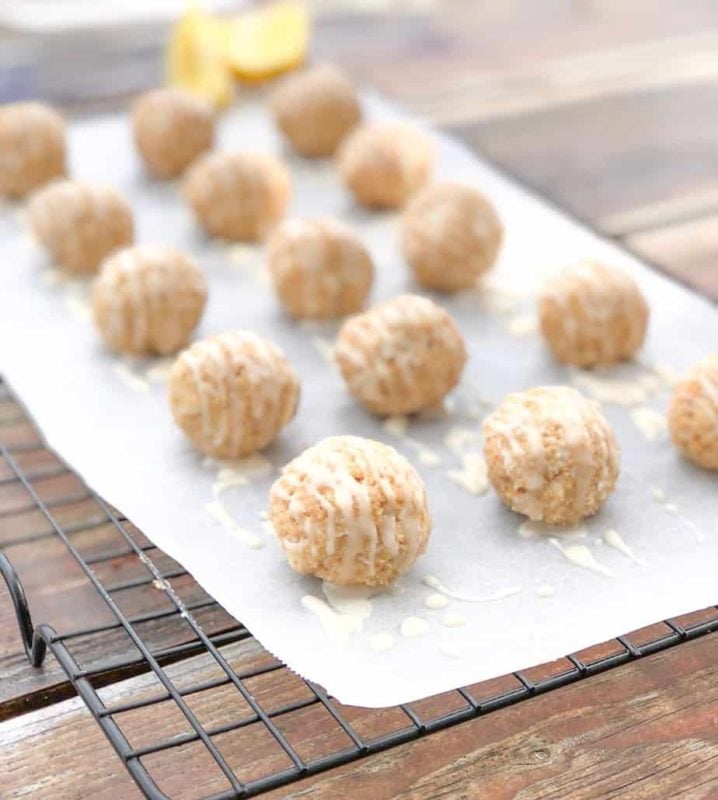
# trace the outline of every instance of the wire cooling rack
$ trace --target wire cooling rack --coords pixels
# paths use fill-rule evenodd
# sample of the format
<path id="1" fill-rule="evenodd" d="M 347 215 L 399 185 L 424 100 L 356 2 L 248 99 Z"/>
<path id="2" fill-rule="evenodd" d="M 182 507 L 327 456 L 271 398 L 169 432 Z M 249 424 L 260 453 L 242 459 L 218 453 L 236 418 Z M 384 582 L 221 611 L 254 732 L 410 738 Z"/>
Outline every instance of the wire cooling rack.
<path id="1" fill-rule="evenodd" d="M 300 678 L 266 652 L 246 628 L 226 614 L 176 562 L 172 562 L 121 515 L 88 488 L 47 447 L 10 387 L 0 381 L 0 529 L 5 554 L 0 555 L 0 569 L 11 593 L 28 659 L 38 668 L 49 651 L 147 798 L 246 798 L 487 713 L 718 629 L 717 607 L 662 623 L 549 664 L 396 708 L 376 710 L 345 707 L 328 696 L 320 686 Z M 61 632 L 44 623 L 34 628 L 25 594 L 9 556 L 15 548 L 36 542 L 46 547 L 50 541 L 61 543 L 61 558 L 75 563 L 103 609 L 102 623 Z M 189 769 L 199 770 L 202 780 L 181 780 Z"/>

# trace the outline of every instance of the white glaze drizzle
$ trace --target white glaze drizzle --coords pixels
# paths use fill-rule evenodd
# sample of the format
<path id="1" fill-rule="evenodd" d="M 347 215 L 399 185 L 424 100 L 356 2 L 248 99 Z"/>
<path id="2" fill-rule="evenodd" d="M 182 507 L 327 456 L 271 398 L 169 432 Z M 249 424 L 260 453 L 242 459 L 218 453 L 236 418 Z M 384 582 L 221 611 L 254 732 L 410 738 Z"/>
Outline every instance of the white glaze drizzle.
<path id="1" fill-rule="evenodd" d="M 139 375 L 125 362 L 120 361 L 113 364 L 112 369 L 114 373 L 118 376 L 127 387 L 138 393 L 148 393 L 150 389 L 150 385 L 146 379 Z"/>
<path id="2" fill-rule="evenodd" d="M 538 328 L 536 317 L 533 315 L 516 315 L 507 322 L 506 327 L 509 333 L 516 338 L 527 338 L 536 335 Z"/>
<path id="3" fill-rule="evenodd" d="M 450 480 L 456 483 L 471 494 L 479 496 L 486 494 L 488 488 L 487 465 L 482 455 L 471 453 L 462 455 L 462 470 L 450 470 L 446 473 Z"/>
<path id="4" fill-rule="evenodd" d="M 536 592 L 537 596 L 545 599 L 553 597 L 555 594 L 555 589 L 552 585 L 548 584 L 542 584 L 537 587 Z"/>
<path id="5" fill-rule="evenodd" d="M 509 587 L 488 595 L 478 596 L 452 590 L 445 587 L 435 576 L 427 575 L 422 578 L 422 583 L 440 593 L 450 598 L 465 602 L 478 603 L 488 603 L 503 600 L 517 594 L 522 590 L 518 587 Z"/>
<path id="6" fill-rule="evenodd" d="M 322 590 L 327 601 L 336 612 L 343 614 L 350 614 L 365 619 L 371 615 L 372 609 L 371 597 L 378 591 L 369 587 L 359 586 L 341 586 L 322 581 Z"/>
<path id="7" fill-rule="evenodd" d="M 665 437 L 668 429 L 668 423 L 665 415 L 649 407 L 640 406 L 632 409 L 630 413 L 632 421 L 647 441 L 652 442 L 658 441 Z"/>
<path id="8" fill-rule="evenodd" d="M 415 438 L 411 437 L 407 433 L 409 421 L 407 416 L 399 415 L 386 417 L 382 426 L 385 431 L 398 438 L 409 447 L 414 450 L 419 462 L 427 466 L 438 466 L 442 460 L 440 455 Z"/>
<path id="9" fill-rule="evenodd" d="M 429 625 L 427 621 L 420 617 L 414 616 L 408 616 L 401 622 L 400 631 L 403 638 L 417 638 L 426 635 L 429 631 Z"/>
<path id="10" fill-rule="evenodd" d="M 256 550 L 264 547 L 264 540 L 251 532 L 239 526 L 232 516 L 219 500 L 215 500 L 205 504 L 206 511 L 230 533 L 234 537 L 240 540 L 250 549 Z"/>
<path id="11" fill-rule="evenodd" d="M 431 593 L 425 597 L 424 602 L 425 607 L 430 610 L 439 610 L 445 608 L 449 603 L 449 599 L 444 594 L 438 593 Z"/>
<path id="12" fill-rule="evenodd" d="M 533 538 L 554 536 L 563 539 L 584 539 L 587 535 L 587 530 L 585 526 L 581 524 L 569 527 L 552 525 L 546 523 L 527 520 L 519 525 L 518 529 L 518 533 L 520 537 L 528 539 Z"/>
<path id="13" fill-rule="evenodd" d="M 337 613 L 326 601 L 313 595 L 304 595 L 301 599 L 301 605 L 318 618 L 324 629 L 332 639 L 339 641 L 346 641 L 353 635 L 359 633 L 363 627 L 363 618 L 354 615 Z"/>
<path id="14" fill-rule="evenodd" d="M 629 546 L 615 529 L 609 529 L 603 533 L 603 541 L 611 547 L 619 552 L 632 561 L 640 566 L 646 567 L 646 562 L 641 558 L 637 557 Z"/>
<path id="15" fill-rule="evenodd" d="M 457 612 L 448 612 L 442 617 L 441 622 L 443 626 L 452 628 L 461 627 L 467 624 L 467 620 L 464 615 Z"/>
<path id="16" fill-rule="evenodd" d="M 550 544 L 559 550 L 567 561 L 581 568 L 609 577 L 614 577 L 614 572 L 597 561 L 588 547 L 582 544 L 563 544 L 556 538 L 552 537 L 548 540 Z"/>
<path id="17" fill-rule="evenodd" d="M 314 336 L 312 339 L 312 343 L 318 353 L 328 364 L 332 365 L 335 363 L 334 348 L 333 342 L 330 340 L 320 336 Z"/>

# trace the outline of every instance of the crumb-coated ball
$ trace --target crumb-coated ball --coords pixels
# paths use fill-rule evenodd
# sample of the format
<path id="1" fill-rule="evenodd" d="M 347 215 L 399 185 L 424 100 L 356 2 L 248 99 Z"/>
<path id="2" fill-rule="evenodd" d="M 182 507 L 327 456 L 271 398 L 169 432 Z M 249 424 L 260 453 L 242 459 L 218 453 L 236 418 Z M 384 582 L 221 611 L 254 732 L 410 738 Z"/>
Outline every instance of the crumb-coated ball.
<path id="1" fill-rule="evenodd" d="M 408 570 L 425 550 L 431 528 L 431 522 L 424 485 L 416 470 L 390 446 L 357 436 L 333 436 L 325 439 L 306 450 L 288 464 L 270 490 L 270 519 L 291 567 L 299 573 L 313 575 L 339 585 L 385 586 Z"/>
<path id="2" fill-rule="evenodd" d="M 275 439 L 281 430 L 295 415 L 299 398 L 299 381 L 293 368 L 281 350 L 271 342 L 253 333 L 240 331 L 215 335 L 197 342 L 179 356 L 171 369 L 169 383 L 169 402 L 176 423 L 198 450 L 212 457 L 223 459 L 243 457 L 262 449 Z"/>
<path id="3" fill-rule="evenodd" d="M 49 252 L 57 264 L 71 271 L 82 273 L 95 272 L 104 258 L 116 250 L 131 244 L 134 236 L 134 225 L 132 211 L 129 205 L 120 193 L 110 186 L 67 180 L 51 184 L 34 195 L 29 205 L 29 219 L 34 232 L 40 242 Z"/>
<path id="4" fill-rule="evenodd" d="M 341 142 L 360 120 L 361 110 L 356 90 L 344 73 L 333 65 L 323 64 L 308 69 L 285 79 L 273 96 L 271 104 L 276 122 L 283 135 L 298 154 L 308 157 L 324 157 L 333 155 Z"/>
<path id="5" fill-rule="evenodd" d="M 204 276 L 191 258 L 171 247 L 163 245 L 142 245 L 125 249 L 111 256 L 102 264 L 100 273 L 93 284 L 92 305 L 95 323 L 108 347 L 117 352 L 136 355 L 173 353 L 186 345 L 203 312 L 207 295 L 207 286 Z"/>
<path id="6" fill-rule="evenodd" d="M 427 298 L 411 295 L 404 295 L 378 305 L 346 321 L 340 331 L 334 350 L 336 361 L 350 392 L 369 410 L 380 415 L 410 414 L 438 404 L 460 379 L 467 356 L 463 338 L 452 318 L 445 310 Z"/>
<path id="7" fill-rule="evenodd" d="M 718 470 L 718 354 L 714 354 L 695 365 L 686 378 L 677 385 L 669 408 L 668 419 L 670 432 L 675 445 L 686 458 L 705 469 Z"/>
<path id="8" fill-rule="evenodd" d="M 10 198 L 20 198 L 52 180 L 66 175 L 65 125 L 61 116 L 47 105 L 34 102 L 25 102 L 0 106 L 0 195 Z"/>
<path id="9" fill-rule="evenodd" d="M 177 88 L 163 88 L 144 93 L 135 103 L 132 110 L 132 127 L 136 145 L 150 173 L 159 178 L 172 178 L 178 176 L 203 153 L 212 147 L 214 136 L 214 115 L 212 107 L 203 99 Z"/>
<path id="10" fill-rule="evenodd" d="M 403 206 L 412 195 L 425 184 L 430 175 L 433 165 L 433 146 L 428 136 L 405 124 L 393 122 L 378 122 L 360 126 L 345 141 L 338 152 L 338 168 L 343 181 L 360 204 L 370 208 L 397 208 Z"/>
<path id="11" fill-rule="evenodd" d="M 541 331 L 555 357 L 562 362 L 582 367 L 607 365 L 631 358 L 642 345 L 648 324 L 649 308 L 635 281 L 623 272 L 592 261 L 584 261 L 561 271 L 544 285 L 539 298 L 539 315 Z"/>
<path id="12" fill-rule="evenodd" d="M 233 241 L 254 241 L 262 239 L 284 216 L 290 197 L 291 183 L 289 173 L 279 160 L 268 154 L 249 152 L 215 152 L 203 156 L 187 172 L 184 183 L 184 193 L 199 222 L 210 235 Z"/>
<path id="13" fill-rule="evenodd" d="M 408 203 L 401 218 L 401 244 L 403 253 L 418 282 L 426 288 L 452 292 L 473 286 L 479 277 L 493 267 L 503 239 L 503 226 L 493 205 L 478 191 L 468 186 L 450 182 L 432 184 L 419 191 Z"/>
<path id="14" fill-rule="evenodd" d="M 546 386 L 508 395 L 501 404 L 484 422 L 484 453 L 490 481 L 502 501 L 510 508 L 534 520 L 554 524 L 573 524 L 595 513 L 614 488 L 619 473 L 620 451 L 613 432 L 598 403 L 586 398 L 573 388 L 564 386 Z"/>
<path id="15" fill-rule="evenodd" d="M 373 280 L 373 265 L 370 255 L 356 234 L 349 227 L 330 219 L 306 220 L 292 219 L 281 224 L 271 236 L 268 249 L 268 268 L 279 300 L 291 315 L 300 319 L 323 319 L 339 317 L 359 311 L 364 304 Z"/>

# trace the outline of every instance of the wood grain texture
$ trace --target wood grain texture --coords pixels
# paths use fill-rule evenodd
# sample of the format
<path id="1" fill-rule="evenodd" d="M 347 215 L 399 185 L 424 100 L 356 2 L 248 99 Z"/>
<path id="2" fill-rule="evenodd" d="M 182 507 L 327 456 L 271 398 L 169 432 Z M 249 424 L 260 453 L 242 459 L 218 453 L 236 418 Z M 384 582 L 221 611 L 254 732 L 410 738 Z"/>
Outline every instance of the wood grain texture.
<path id="1" fill-rule="evenodd" d="M 706 800 L 718 793 L 718 636 L 710 636 L 620 667 L 586 681 L 547 694 L 265 795 L 271 799 L 309 797 L 336 800 L 362 795 L 377 800 L 489 797 L 493 800 L 577 800 L 682 798 Z M 99 730 L 79 701 L 71 700 L 17 718 L 0 726 L 0 775 L 6 797 L 96 798 L 100 799 L 136 796 Z M 178 747 L 144 759 L 162 789 L 180 799 L 224 789 L 223 779 L 200 745 Z M 283 765 L 283 756 L 268 736 L 250 728 L 215 738 L 224 755 L 246 780 Z M 346 745 L 322 707 L 314 705 L 279 723 L 290 741 L 301 741 L 304 757 Z M 188 724 L 165 703 L 114 717 L 136 746 L 185 732 Z M 207 727 L 246 713 L 233 690 L 194 695 L 193 709 Z M 104 688 L 101 695 L 109 706 L 154 695 L 158 688 L 149 675 Z M 207 679 L 216 668 L 206 657 L 197 657 L 167 668 L 177 686 L 188 687 Z M 237 671 L 259 664 L 266 655 L 253 641 L 223 649 Z M 304 690 L 294 676 L 282 670 L 283 678 L 271 689 L 274 703 L 298 700 Z M 361 728 L 361 716 L 378 732 L 376 712 L 355 709 L 356 725 Z M 381 723 L 386 731 L 406 723 L 388 716 Z M 42 780 L 37 766 L 46 765 Z"/>
<path id="2" fill-rule="evenodd" d="M 561 689 L 367 759 L 352 769 L 342 768 L 266 796 L 270 799 L 310 797 L 337 800 L 360 793 L 375 800 L 419 800 L 485 798 L 493 800 L 584 800 L 681 798 L 704 800 L 718 794 L 718 694 L 717 677 L 718 637 L 712 636 L 616 669 L 579 684 Z"/>

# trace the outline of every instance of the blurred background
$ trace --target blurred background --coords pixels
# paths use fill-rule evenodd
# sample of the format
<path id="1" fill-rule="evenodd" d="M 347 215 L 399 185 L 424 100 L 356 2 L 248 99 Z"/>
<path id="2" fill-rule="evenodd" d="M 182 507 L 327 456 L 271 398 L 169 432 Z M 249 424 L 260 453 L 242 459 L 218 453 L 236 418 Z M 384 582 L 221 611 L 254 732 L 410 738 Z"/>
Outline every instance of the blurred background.
<path id="1" fill-rule="evenodd" d="M 372 86 L 424 120 L 444 127 L 582 219 L 718 298 L 718 113 L 718 4 L 713 0 L 351 0 L 318 0 L 306 3 L 306 31 L 298 33 L 295 11 L 263 24 L 249 21 L 227 33 L 200 33 L 196 15 L 236 22 L 254 8 L 271 9 L 273 4 L 217 0 L 187 9 L 186 0 L 125 0 L 120 4 L 87 0 L 0 0 L 0 103 L 28 97 L 45 98 L 73 113 L 124 104 L 131 95 L 166 80 L 172 42 L 189 72 L 206 70 L 199 85 L 220 96 L 227 88 L 202 59 L 187 56 L 186 40 L 230 36 L 232 91 L 238 97 L 304 59 L 337 61 L 359 82 Z"/>

